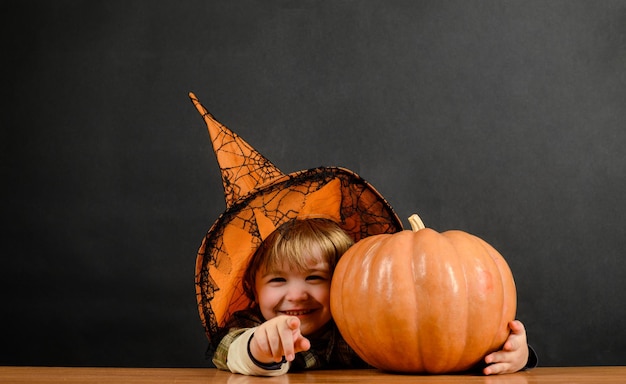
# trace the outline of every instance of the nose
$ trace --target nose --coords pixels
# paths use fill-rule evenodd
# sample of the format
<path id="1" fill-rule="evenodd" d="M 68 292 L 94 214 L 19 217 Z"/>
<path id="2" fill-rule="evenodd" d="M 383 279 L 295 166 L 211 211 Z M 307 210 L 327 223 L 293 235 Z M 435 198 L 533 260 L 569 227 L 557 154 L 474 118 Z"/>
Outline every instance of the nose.
<path id="1" fill-rule="evenodd" d="M 289 285 L 286 295 L 286 299 L 290 301 L 305 301 L 309 299 L 309 294 L 305 283 L 299 282 L 294 282 Z"/>

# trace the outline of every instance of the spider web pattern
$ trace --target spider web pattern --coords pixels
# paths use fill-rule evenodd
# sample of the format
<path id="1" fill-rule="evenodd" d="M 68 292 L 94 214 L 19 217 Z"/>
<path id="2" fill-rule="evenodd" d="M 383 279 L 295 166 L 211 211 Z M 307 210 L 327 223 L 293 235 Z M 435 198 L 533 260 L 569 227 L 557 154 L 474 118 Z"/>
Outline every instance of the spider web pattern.
<path id="1" fill-rule="evenodd" d="M 251 303 L 244 293 L 240 279 L 253 252 L 263 240 L 257 221 L 256 213 L 260 212 L 277 227 L 287 221 L 295 219 L 311 194 L 319 190 L 335 179 L 339 179 L 339 190 L 332 193 L 341 193 L 341 201 L 339 211 L 341 227 L 356 241 L 368 236 L 383 233 L 392 233 L 402 230 L 402 224 L 386 200 L 367 182 L 349 170 L 333 167 L 321 167 L 286 175 L 267 186 L 251 191 L 248 195 L 232 204 L 218 219 L 206 235 L 198 253 L 196 268 L 196 291 L 200 315 L 208 338 L 215 348 L 227 330 L 223 328 L 227 320 L 234 312 L 249 307 Z M 243 230 L 250 238 L 240 240 L 248 247 L 246 252 L 238 254 L 243 260 L 233 260 L 229 251 L 234 246 L 224 241 L 229 238 L 223 234 L 230 225 Z M 238 285 L 231 297 L 221 297 L 222 293 L 213 276 L 218 273 L 231 275 Z M 215 313 L 213 300 L 217 301 L 228 300 L 228 306 L 223 312 Z"/>
<path id="2" fill-rule="evenodd" d="M 222 175 L 222 179 L 227 207 L 229 206 L 253 189 L 260 185 L 266 184 L 285 175 L 265 157 L 255 150 L 238 135 L 216 121 L 221 131 L 211 138 Z"/>

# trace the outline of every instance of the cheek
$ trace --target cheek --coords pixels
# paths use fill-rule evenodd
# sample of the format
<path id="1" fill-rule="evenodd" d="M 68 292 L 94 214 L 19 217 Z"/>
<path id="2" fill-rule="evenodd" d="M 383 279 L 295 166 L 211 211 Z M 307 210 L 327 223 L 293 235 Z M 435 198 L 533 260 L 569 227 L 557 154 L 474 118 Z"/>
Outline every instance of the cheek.
<path id="1" fill-rule="evenodd" d="M 325 324 L 331 320 L 332 316 L 330 308 L 330 285 L 324 289 L 320 289 L 316 294 L 316 299 L 323 307 L 321 314 L 320 323 Z"/>
<path id="2" fill-rule="evenodd" d="M 317 301 L 323 305 L 328 309 L 329 309 L 330 305 L 330 284 L 326 285 L 322 285 L 315 287 L 315 288 L 312 292 L 313 295 L 316 300 Z"/>
<path id="3" fill-rule="evenodd" d="M 258 306 L 261 311 L 261 313 L 266 320 L 276 317 L 276 313 L 274 311 L 275 306 L 278 304 L 280 295 L 276 290 L 269 288 L 263 288 L 261 289 L 257 289 L 256 297 Z"/>

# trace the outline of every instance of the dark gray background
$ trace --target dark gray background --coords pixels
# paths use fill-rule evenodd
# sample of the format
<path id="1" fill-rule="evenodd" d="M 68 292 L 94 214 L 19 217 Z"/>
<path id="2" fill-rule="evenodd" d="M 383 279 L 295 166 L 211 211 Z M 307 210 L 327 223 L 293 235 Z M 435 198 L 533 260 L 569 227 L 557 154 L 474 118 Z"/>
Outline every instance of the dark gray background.
<path id="1" fill-rule="evenodd" d="M 196 309 L 193 281 L 196 251 L 206 231 L 224 208 L 220 175 L 203 122 L 186 95 L 192 90 L 219 120 L 237 132 L 285 172 L 325 165 L 344 166 L 358 173 L 380 190 L 403 219 L 417 211 L 428 226 L 440 231 L 457 228 L 480 236 L 496 247 L 508 261 L 518 284 L 518 313 L 544 365 L 626 365 L 626 261 L 626 1 L 96 1 L 2 1 L 2 146 L 3 214 L 0 365 L 203 366 L 206 342 Z"/>

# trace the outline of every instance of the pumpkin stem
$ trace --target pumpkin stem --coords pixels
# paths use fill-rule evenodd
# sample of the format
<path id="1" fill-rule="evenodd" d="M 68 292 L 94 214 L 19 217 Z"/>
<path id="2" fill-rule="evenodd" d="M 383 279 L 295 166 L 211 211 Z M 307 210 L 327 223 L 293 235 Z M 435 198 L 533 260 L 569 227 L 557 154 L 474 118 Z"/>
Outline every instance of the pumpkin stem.
<path id="1" fill-rule="evenodd" d="M 425 228 L 425 226 L 423 222 L 420 217 L 416 214 L 412 214 L 408 219 L 409 222 L 411 226 L 411 228 L 413 232 L 417 232 Z"/>

